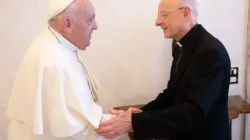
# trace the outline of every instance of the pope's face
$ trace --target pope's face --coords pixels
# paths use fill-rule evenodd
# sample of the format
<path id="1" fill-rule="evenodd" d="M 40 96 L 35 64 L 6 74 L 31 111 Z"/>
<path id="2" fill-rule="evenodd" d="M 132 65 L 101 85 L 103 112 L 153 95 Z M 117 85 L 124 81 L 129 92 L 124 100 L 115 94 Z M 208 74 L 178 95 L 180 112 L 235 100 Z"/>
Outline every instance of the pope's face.
<path id="1" fill-rule="evenodd" d="M 93 6 L 91 2 L 84 0 L 77 0 L 75 1 L 76 11 L 74 16 L 74 20 L 72 20 L 72 29 L 71 36 L 73 44 L 77 46 L 80 50 L 85 50 L 87 46 L 91 45 L 90 44 L 90 41 L 93 30 L 97 30 L 98 28 L 97 24 L 95 20 L 95 11 Z"/>
<path id="2" fill-rule="evenodd" d="M 82 9 L 82 11 L 80 15 L 83 15 L 78 18 L 79 20 L 80 21 L 76 22 L 76 28 L 77 26 L 76 34 L 78 35 L 79 49 L 83 50 L 88 46 L 90 45 L 90 41 L 93 30 L 97 30 L 98 28 L 97 24 L 95 20 L 95 11 L 93 6 L 92 3 L 89 2 L 88 1 Z"/>

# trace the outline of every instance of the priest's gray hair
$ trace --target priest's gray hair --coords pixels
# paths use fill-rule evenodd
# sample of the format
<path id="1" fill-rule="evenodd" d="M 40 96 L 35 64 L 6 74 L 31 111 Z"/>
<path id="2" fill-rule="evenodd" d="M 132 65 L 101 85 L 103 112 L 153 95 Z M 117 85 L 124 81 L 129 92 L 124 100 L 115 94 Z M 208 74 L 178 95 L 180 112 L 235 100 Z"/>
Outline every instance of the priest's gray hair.
<path id="1" fill-rule="evenodd" d="M 187 7 L 191 8 L 192 15 L 193 14 L 196 18 L 198 15 L 198 9 L 196 0 L 179 0 L 180 7 Z"/>

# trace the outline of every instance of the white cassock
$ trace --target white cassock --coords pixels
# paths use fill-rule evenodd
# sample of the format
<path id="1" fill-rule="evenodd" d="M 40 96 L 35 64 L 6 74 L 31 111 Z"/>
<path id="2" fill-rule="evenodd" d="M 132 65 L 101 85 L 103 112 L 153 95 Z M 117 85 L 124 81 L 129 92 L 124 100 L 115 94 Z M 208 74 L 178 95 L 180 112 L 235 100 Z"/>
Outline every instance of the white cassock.
<path id="1" fill-rule="evenodd" d="M 95 133 L 95 129 L 99 127 L 100 122 L 105 119 L 111 118 L 111 115 L 107 115 L 103 114 L 102 109 L 95 101 L 95 89 L 88 70 L 85 69 L 77 56 L 77 48 L 72 44 L 51 28 L 47 28 L 41 35 L 36 38 L 27 52 L 20 66 L 15 79 L 12 92 L 10 95 L 8 107 L 7 111 L 7 115 L 10 121 L 8 131 L 8 140 L 104 140 L 104 138 L 99 136 Z"/>

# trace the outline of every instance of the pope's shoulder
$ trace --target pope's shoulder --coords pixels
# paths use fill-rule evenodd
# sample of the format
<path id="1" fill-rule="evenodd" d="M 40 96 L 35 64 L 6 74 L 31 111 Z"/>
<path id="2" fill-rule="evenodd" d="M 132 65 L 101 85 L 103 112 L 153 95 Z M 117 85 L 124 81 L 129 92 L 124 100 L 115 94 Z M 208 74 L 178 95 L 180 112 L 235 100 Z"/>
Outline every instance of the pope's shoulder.
<path id="1" fill-rule="evenodd" d="M 60 53 L 58 49 L 60 46 L 59 42 L 58 42 L 53 34 L 46 29 L 44 29 L 39 35 L 34 38 L 26 53 L 24 57 L 23 62 L 28 63 L 34 63 L 34 62 L 41 67 L 48 67 L 56 65 L 58 65 L 60 60 L 61 62 L 62 60 L 61 56 L 62 57 L 63 57 Z"/>

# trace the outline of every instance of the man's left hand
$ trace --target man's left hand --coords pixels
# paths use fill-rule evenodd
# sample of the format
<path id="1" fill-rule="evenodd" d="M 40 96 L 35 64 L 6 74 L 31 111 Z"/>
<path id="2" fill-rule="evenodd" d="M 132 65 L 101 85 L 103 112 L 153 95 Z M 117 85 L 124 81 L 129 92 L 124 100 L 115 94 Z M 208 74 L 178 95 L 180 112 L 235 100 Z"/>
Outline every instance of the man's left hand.
<path id="1" fill-rule="evenodd" d="M 128 109 L 127 111 L 123 111 L 119 110 L 120 111 L 114 110 L 110 110 L 111 115 L 112 114 L 117 115 L 117 116 L 109 120 L 108 120 L 101 122 L 99 129 L 96 130 L 97 133 L 108 139 L 112 139 L 122 135 L 124 134 L 132 131 L 132 122 L 131 124 L 132 109 Z"/>

